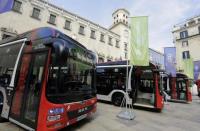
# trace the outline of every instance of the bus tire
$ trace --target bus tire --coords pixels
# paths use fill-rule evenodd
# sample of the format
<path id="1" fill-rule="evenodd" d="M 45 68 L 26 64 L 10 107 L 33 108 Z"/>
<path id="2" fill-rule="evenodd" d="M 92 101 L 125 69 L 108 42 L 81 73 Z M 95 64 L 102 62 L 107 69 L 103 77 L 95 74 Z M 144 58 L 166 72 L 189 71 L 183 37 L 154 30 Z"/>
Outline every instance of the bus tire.
<path id="1" fill-rule="evenodd" d="M 156 108 L 155 111 L 159 113 L 163 112 L 162 111 L 162 109 L 158 108 Z"/>
<path id="2" fill-rule="evenodd" d="M 1 92 L 0 94 L 0 122 L 4 122 L 5 120 L 5 119 L 1 117 L 1 115 L 3 108 L 3 96 Z"/>
<path id="3" fill-rule="evenodd" d="M 123 100 L 124 96 L 122 93 L 115 93 L 112 97 L 112 101 L 113 105 L 118 106 L 120 106 Z"/>

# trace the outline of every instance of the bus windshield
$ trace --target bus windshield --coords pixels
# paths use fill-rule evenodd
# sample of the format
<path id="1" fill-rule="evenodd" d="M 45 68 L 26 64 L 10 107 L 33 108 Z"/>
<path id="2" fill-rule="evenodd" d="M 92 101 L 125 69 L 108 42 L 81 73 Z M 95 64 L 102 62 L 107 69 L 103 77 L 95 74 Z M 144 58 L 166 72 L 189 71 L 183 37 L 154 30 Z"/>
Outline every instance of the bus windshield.
<path id="1" fill-rule="evenodd" d="M 93 77 L 94 74 L 93 65 L 79 60 L 68 56 L 67 61 L 63 59 L 61 63 L 57 61 L 55 53 L 53 54 L 52 55 L 51 64 L 49 73 L 49 77 L 47 91 L 47 96 L 48 100 L 54 103 L 66 103 L 82 101 L 88 99 L 95 97 L 95 93 L 93 85 L 94 82 Z"/>

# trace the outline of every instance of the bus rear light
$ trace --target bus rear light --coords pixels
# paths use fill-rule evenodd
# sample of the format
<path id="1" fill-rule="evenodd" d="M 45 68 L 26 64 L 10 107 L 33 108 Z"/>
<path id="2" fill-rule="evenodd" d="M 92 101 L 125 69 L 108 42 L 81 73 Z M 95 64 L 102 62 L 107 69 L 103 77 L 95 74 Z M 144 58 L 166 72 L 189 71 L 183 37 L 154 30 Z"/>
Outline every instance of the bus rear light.
<path id="1" fill-rule="evenodd" d="M 49 115 L 54 115 L 63 114 L 64 112 L 64 108 L 53 108 L 55 109 L 50 109 L 48 112 Z"/>
<path id="2" fill-rule="evenodd" d="M 61 115 L 56 115 L 54 116 L 49 116 L 47 117 L 47 121 L 52 122 L 52 121 L 56 121 L 61 119 Z"/>

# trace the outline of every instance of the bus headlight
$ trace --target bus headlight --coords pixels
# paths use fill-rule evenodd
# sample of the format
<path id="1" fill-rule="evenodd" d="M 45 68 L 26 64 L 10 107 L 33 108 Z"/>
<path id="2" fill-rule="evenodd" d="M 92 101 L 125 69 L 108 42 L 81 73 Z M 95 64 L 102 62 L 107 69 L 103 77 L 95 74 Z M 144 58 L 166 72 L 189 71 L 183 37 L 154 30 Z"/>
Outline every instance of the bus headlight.
<path id="1" fill-rule="evenodd" d="M 64 112 L 64 108 L 52 108 L 54 109 L 50 109 L 48 112 L 48 115 L 54 115 L 63 114 Z"/>
<path id="2" fill-rule="evenodd" d="M 49 122 L 53 121 L 56 121 L 61 119 L 61 116 L 64 112 L 64 108 L 52 108 L 54 109 L 50 109 L 48 112 L 47 121 L 51 121 Z"/>
<path id="3" fill-rule="evenodd" d="M 61 115 L 56 115 L 54 116 L 49 116 L 47 117 L 47 121 L 52 122 L 52 121 L 56 121 L 61 119 Z"/>

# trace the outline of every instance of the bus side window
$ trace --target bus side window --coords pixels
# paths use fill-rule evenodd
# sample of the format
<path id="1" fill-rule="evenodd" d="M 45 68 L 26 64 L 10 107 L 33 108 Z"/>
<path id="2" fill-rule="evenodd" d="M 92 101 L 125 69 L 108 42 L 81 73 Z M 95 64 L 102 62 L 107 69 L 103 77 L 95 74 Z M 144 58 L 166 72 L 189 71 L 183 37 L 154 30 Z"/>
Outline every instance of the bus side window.
<path id="1" fill-rule="evenodd" d="M 20 49 L 22 45 L 22 44 L 17 43 L 12 45 L 1 47 L 0 48 L 0 85 L 3 86 L 8 86 L 10 83 L 13 72 L 14 67 L 16 63 L 17 57 Z"/>
<path id="2" fill-rule="evenodd" d="M 4 84 L 2 85 L 8 85 L 10 83 L 11 77 L 11 76 L 7 74 L 3 74 L 2 77 L 2 81 L 0 81 Z"/>
<path id="3" fill-rule="evenodd" d="M 56 85 L 57 87 L 57 82 L 58 74 L 57 76 L 58 72 L 58 67 L 51 66 L 50 69 L 49 74 L 50 72 L 49 77 L 48 88 L 47 92 L 49 92 L 46 94 L 52 94 L 56 92 L 57 92 Z"/>

